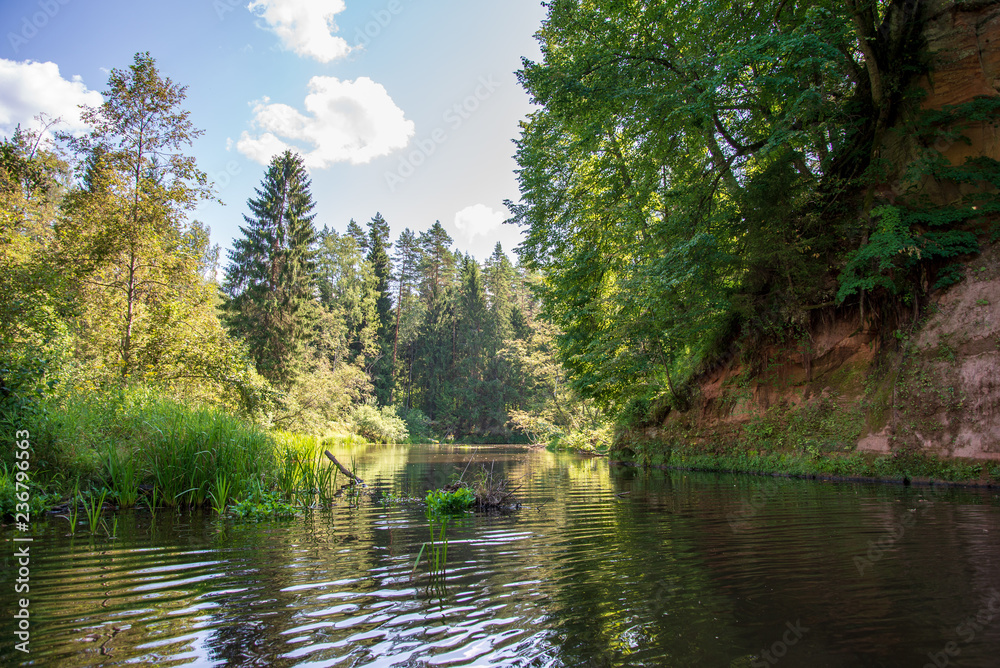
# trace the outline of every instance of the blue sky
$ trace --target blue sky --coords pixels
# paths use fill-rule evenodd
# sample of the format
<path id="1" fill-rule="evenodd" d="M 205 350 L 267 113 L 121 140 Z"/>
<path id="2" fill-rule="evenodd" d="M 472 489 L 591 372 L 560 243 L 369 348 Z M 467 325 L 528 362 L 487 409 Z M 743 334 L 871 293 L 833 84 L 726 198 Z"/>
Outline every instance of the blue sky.
<path id="1" fill-rule="evenodd" d="M 312 177 L 318 225 L 343 231 L 351 217 L 363 224 L 379 210 L 397 235 L 405 226 L 421 232 L 439 219 L 461 248 L 484 260 L 499 240 L 509 252 L 521 238 L 516 227 L 499 224 L 506 216 L 503 199 L 517 199 L 513 140 L 518 134 L 518 123 L 532 108 L 514 75 L 522 57 L 540 57 L 534 35 L 545 14 L 538 0 L 509 0 L 503 3 L 478 0 L 208 0 L 2 0 L 0 8 L 0 133 L 9 133 L 18 122 L 28 124 L 39 111 L 62 115 L 72 127 L 77 103 L 99 104 L 111 68 L 127 69 L 137 51 L 150 51 L 162 74 L 188 87 L 186 106 L 195 125 L 205 131 L 190 151 L 214 181 L 225 206 L 203 204 L 194 216 L 211 226 L 213 241 L 226 249 L 239 232 L 242 216 L 272 154 L 287 146 L 303 152 Z"/>

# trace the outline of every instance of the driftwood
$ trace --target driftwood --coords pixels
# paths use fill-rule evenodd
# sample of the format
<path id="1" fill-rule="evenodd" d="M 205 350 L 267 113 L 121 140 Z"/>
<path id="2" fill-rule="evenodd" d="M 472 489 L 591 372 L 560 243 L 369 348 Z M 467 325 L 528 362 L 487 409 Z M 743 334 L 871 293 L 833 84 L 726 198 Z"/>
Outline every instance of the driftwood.
<path id="1" fill-rule="evenodd" d="M 356 476 L 339 462 L 329 450 L 325 450 L 325 454 L 339 470 L 342 473 L 356 484 L 362 484 L 364 481 Z"/>

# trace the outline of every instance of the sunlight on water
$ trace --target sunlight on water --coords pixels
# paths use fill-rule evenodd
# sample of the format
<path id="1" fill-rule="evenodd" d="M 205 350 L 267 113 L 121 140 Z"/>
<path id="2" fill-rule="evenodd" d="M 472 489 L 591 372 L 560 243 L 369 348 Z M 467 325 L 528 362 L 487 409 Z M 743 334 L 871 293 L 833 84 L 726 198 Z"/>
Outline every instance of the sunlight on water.
<path id="1" fill-rule="evenodd" d="M 61 518 L 36 527 L 31 578 L 31 655 L 14 652 L 10 619 L 0 647 L 1 665 L 260 666 L 850 666 L 933 666 L 935 658 L 964 666 L 993 666 L 1000 646 L 1000 615 L 993 619 L 991 591 L 1000 590 L 1000 509 L 993 493 L 612 468 L 607 462 L 509 446 L 368 447 L 352 453 L 376 497 L 353 509 L 344 504 L 290 521 L 241 524 L 205 513 L 136 512 L 121 515 L 118 540 L 88 536 L 82 526 L 74 538 Z M 435 571 L 426 555 L 414 569 L 416 555 L 432 535 L 421 506 L 382 507 L 378 496 L 390 492 L 415 497 L 446 483 L 475 455 L 520 480 L 522 509 L 507 515 L 471 515 L 451 521 L 444 569 Z M 5 611 L 14 608 L 12 548 L 5 551 L 1 588 Z"/>

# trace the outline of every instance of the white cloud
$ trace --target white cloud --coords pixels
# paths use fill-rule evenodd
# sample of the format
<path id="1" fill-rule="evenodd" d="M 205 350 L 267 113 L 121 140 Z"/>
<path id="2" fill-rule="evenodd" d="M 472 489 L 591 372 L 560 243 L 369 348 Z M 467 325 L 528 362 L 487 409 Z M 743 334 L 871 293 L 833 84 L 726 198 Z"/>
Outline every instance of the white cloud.
<path id="1" fill-rule="evenodd" d="M 413 122 L 405 119 L 404 113 L 392 100 L 383 86 L 366 77 L 343 81 L 333 77 L 315 76 L 309 82 L 309 93 L 304 102 L 306 115 L 286 104 L 271 103 L 267 97 L 255 103 L 253 124 L 260 134 L 244 131 L 236 146 L 243 155 L 264 165 L 268 164 L 272 156 L 289 148 L 302 153 L 306 167 L 323 168 L 339 162 L 362 164 L 406 146 L 415 131 Z M 312 148 L 299 148 L 304 145 Z"/>
<path id="2" fill-rule="evenodd" d="M 103 101 L 102 95 L 97 91 L 88 90 L 78 75 L 67 81 L 60 74 L 58 64 L 51 62 L 16 61 L 0 59 L 0 130 L 9 133 L 20 123 L 23 127 L 38 128 L 38 123 L 32 118 L 42 112 L 54 118 L 61 117 L 64 122 L 58 129 L 71 132 L 81 132 L 87 129 L 80 117 L 79 105 L 99 106 Z"/>
<path id="3" fill-rule="evenodd" d="M 290 49 L 300 56 L 312 58 L 320 62 L 327 63 L 347 55 L 352 49 L 343 38 L 334 36 L 338 29 L 334 19 L 335 15 L 346 10 L 344 0 L 252 0 L 247 8 L 264 19 L 281 40 L 284 46 Z"/>
<path id="4" fill-rule="evenodd" d="M 478 236 L 487 236 L 500 228 L 507 216 L 502 212 L 496 211 L 483 204 L 476 204 L 464 208 L 455 214 L 454 223 L 456 229 L 466 236 L 470 240 Z"/>

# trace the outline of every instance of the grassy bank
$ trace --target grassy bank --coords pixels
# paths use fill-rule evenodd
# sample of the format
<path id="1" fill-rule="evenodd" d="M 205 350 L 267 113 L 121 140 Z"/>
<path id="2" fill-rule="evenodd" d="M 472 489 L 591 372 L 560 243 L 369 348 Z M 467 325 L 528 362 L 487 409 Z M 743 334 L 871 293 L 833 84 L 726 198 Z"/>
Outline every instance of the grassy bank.
<path id="1" fill-rule="evenodd" d="M 867 480 L 903 483 L 938 482 L 1000 486 L 1000 462 L 988 462 L 940 458 L 918 454 L 901 453 L 886 455 L 860 452 L 826 453 L 795 451 L 761 451 L 737 447 L 725 452 L 710 451 L 691 445 L 667 445 L 649 443 L 642 446 L 620 447 L 611 454 L 612 460 L 642 466 L 710 471 L 854 480 Z"/>
<path id="2" fill-rule="evenodd" d="M 155 388 L 139 386 L 103 394 L 79 392 L 41 402 L 31 411 L 19 413 L 11 431 L 27 432 L 30 445 L 29 472 L 33 513 L 62 502 L 81 502 L 102 496 L 119 507 L 214 507 L 220 510 L 239 501 L 277 499 L 301 505 L 326 500 L 335 492 L 336 472 L 323 457 L 323 449 L 341 441 L 364 441 L 359 436 L 345 435 L 323 439 L 264 429 L 216 407 L 187 404 L 161 395 Z M 10 517 L 15 509 L 15 448 L 7 448 L 0 457 L 0 512 Z"/>

